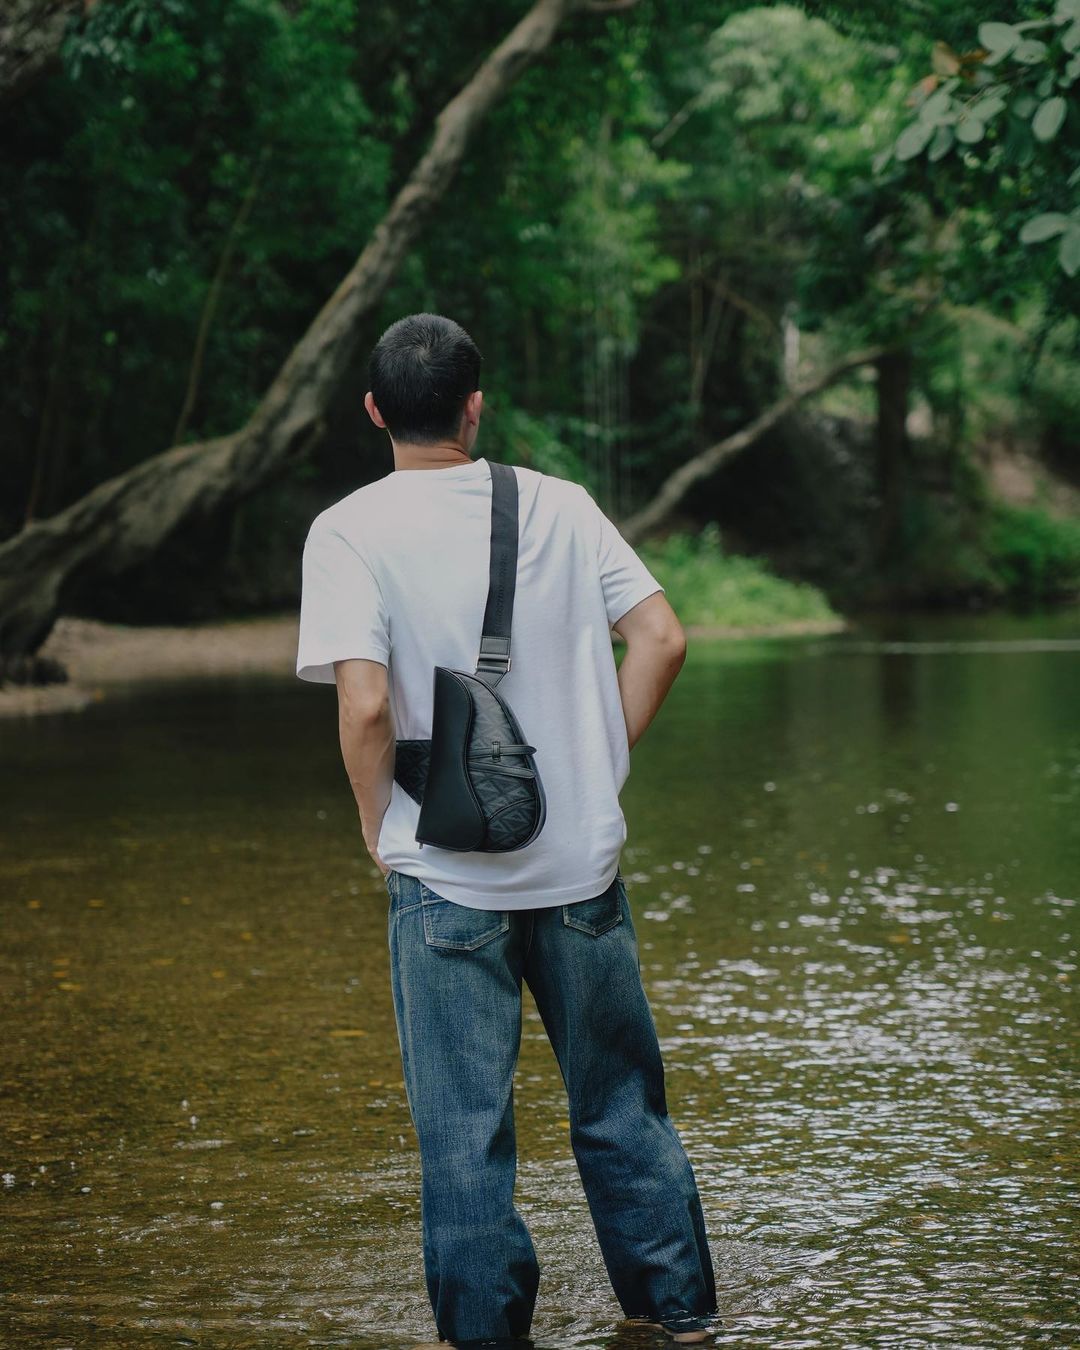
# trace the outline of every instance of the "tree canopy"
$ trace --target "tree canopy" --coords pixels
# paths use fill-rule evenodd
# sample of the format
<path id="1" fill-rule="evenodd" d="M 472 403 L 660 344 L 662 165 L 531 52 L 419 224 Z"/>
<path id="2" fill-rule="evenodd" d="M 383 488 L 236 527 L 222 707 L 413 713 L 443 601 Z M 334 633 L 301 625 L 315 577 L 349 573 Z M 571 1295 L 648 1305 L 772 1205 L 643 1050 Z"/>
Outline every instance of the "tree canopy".
<path id="1" fill-rule="evenodd" d="M 985 396 L 989 367 L 1010 419 L 1061 472 L 1076 472 L 1080 117 L 1072 91 L 1080 66 L 1080 0 L 1020 4 L 1001 22 L 976 3 L 746 5 L 642 0 L 569 9 L 556 39 L 488 110 L 448 188 L 363 325 L 366 340 L 404 311 L 435 308 L 471 330 L 485 355 L 485 452 L 584 480 L 617 518 L 648 505 L 683 463 L 749 424 L 804 380 L 862 348 L 906 351 L 904 370 L 871 389 L 872 369 L 847 376 L 823 406 L 870 431 L 825 447 L 806 422 L 788 420 L 759 464 L 704 481 L 683 507 L 762 547 L 818 536 L 794 565 L 822 575 L 867 556 L 836 544 L 865 503 L 895 495 L 897 540 L 941 478 L 973 500 L 973 442 L 1003 411 Z M 435 116 L 528 7 L 525 3 L 357 5 L 350 0 L 112 0 L 72 23 L 55 68 L 6 108 L 0 239 L 4 259 L 0 349 L 7 491 L 0 506 L 0 540 L 66 508 L 103 482 L 172 446 L 228 435 L 248 419 L 319 309 L 344 277 L 431 140 Z M 243 521 L 260 520 L 288 556 L 312 502 L 386 470 L 385 447 L 361 414 L 363 340 L 348 362 L 316 448 L 295 458 L 281 487 L 225 514 L 215 547 L 235 550 Z M 933 425 L 922 467 L 902 443 L 881 450 L 881 390 L 906 414 L 922 404 Z M 288 587 L 280 580 L 256 598 L 280 601 Z"/>

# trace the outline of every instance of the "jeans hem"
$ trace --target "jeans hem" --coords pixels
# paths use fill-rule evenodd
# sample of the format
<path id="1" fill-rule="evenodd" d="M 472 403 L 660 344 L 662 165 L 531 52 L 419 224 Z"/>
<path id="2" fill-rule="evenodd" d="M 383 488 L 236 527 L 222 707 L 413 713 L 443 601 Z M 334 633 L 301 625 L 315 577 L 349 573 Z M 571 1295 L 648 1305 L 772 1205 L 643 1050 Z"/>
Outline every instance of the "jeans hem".
<path id="1" fill-rule="evenodd" d="M 720 1313 L 717 1307 L 710 1312 L 693 1314 L 678 1312 L 671 1314 L 661 1315 L 645 1313 L 626 1314 L 628 1320 L 658 1323 L 670 1331 L 678 1332 L 707 1329 Z"/>

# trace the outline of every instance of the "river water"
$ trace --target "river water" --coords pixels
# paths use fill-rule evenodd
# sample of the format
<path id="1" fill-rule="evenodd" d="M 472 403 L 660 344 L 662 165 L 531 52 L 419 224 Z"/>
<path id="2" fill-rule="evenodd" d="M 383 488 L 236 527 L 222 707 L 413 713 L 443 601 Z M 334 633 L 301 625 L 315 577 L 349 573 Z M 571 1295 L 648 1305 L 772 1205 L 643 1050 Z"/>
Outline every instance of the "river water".
<path id="1" fill-rule="evenodd" d="M 779 1347 L 1078 1345 L 1077 903 L 1080 898 L 1080 617 L 1048 619 L 915 620 L 827 639 L 691 643 L 689 659 L 659 717 L 635 750 L 623 800 L 630 830 L 622 861 L 647 985 L 665 1054 L 669 1106 L 696 1169 L 713 1245 L 726 1345 Z M 334 692 L 286 679 L 252 678 L 134 689 L 84 711 L 0 727 L 5 804 L 0 869 L 4 923 L 0 1057 L 0 1344 L 14 1346 L 409 1346 L 435 1337 L 422 1277 L 417 1152 L 403 1092 L 387 970 L 385 889 L 364 850 L 337 746 Z M 519 1153 L 518 1195 L 543 1267 L 533 1338 L 538 1350 L 656 1345 L 651 1333 L 621 1331 L 569 1146 L 565 1094 L 528 991 L 516 1099 Z"/>

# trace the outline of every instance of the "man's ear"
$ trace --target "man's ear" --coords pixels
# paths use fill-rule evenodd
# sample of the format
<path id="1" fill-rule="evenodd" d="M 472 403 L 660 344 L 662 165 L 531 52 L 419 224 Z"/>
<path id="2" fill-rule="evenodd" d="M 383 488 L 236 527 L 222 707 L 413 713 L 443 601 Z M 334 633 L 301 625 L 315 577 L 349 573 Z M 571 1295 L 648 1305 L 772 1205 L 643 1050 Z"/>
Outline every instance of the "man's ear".
<path id="1" fill-rule="evenodd" d="M 478 423 L 482 411 L 483 399 L 482 391 L 478 389 L 468 395 L 465 406 L 465 416 L 468 422 L 472 424 Z"/>
<path id="2" fill-rule="evenodd" d="M 374 424 L 384 430 L 386 425 L 374 401 L 372 393 L 369 390 L 365 395 L 364 402 L 364 406 Z"/>

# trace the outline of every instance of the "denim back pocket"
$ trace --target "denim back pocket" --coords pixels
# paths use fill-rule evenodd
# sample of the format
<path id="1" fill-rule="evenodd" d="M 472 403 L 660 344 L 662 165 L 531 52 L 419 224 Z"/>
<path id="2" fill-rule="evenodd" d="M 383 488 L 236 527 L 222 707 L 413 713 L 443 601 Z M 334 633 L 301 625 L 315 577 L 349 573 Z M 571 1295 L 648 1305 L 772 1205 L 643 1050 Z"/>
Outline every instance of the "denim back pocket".
<path id="1" fill-rule="evenodd" d="M 424 938 L 427 946 L 449 950 L 466 951 L 475 950 L 510 930 L 510 915 L 508 911 L 483 909 L 466 906 L 447 900 L 420 882 L 419 886 L 423 907 Z"/>
<path id="2" fill-rule="evenodd" d="M 598 936 L 622 922 L 624 917 L 623 904 L 625 893 L 622 875 L 618 872 L 608 888 L 598 896 L 561 906 L 564 925 L 577 929 L 592 936 Z"/>

